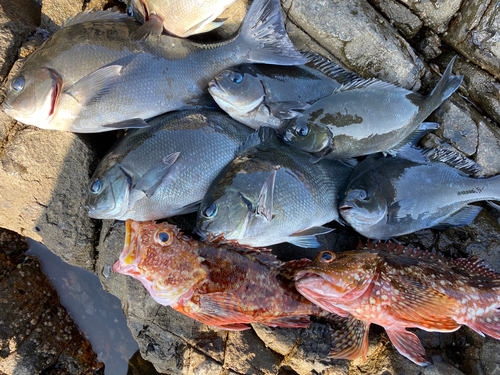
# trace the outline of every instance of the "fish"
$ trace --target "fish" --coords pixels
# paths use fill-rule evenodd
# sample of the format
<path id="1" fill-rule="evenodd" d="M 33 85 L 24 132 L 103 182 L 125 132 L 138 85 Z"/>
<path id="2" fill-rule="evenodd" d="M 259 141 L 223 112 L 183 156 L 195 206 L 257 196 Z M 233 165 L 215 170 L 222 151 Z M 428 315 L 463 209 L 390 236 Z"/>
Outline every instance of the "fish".
<path id="1" fill-rule="evenodd" d="M 175 111 L 156 117 L 148 122 L 149 127 L 131 130 L 117 142 L 100 163 L 89 182 L 86 201 L 89 217 L 97 219 L 112 219 L 121 220 L 132 219 L 141 221 L 154 220 L 197 211 L 199 203 L 208 189 L 209 185 L 227 163 L 233 159 L 248 137 L 252 134 L 252 130 L 232 119 L 221 111 L 207 109 Z"/>
<path id="2" fill-rule="evenodd" d="M 451 76 L 452 68 L 456 55 L 451 61 L 433 91 L 427 96 L 375 79 L 361 79 L 352 81 L 343 85 L 332 94 L 316 102 L 305 111 L 302 116 L 289 121 L 283 133 L 283 138 L 286 143 L 315 155 L 319 158 L 338 159 L 348 159 L 379 152 L 414 159 L 422 155 L 414 152 L 414 143 L 427 132 L 438 127 L 438 123 L 427 123 L 423 121 L 451 95 L 462 84 L 463 76 Z"/>
<path id="3" fill-rule="evenodd" d="M 209 92 L 220 107 L 233 118 L 252 128 L 257 129 L 262 126 L 268 126 L 280 132 L 288 119 L 301 116 L 302 112 L 320 99 L 330 95 L 343 84 L 359 78 L 355 73 L 349 72 L 322 56 L 312 53 L 303 53 L 308 60 L 305 65 L 297 66 L 281 66 L 265 64 L 244 64 L 226 69 L 209 82 Z"/>
<path id="4" fill-rule="evenodd" d="M 273 129 L 262 126 L 245 144 L 242 151 L 223 169 L 212 183 L 202 201 L 197 216 L 196 233 L 203 238 L 211 233 L 215 236 L 222 235 L 228 240 L 236 240 L 241 244 L 256 247 L 264 247 L 283 242 L 288 242 L 301 247 L 320 247 L 316 237 L 334 230 L 322 225 L 339 219 L 338 208 L 338 195 L 353 169 L 339 161 L 323 161 L 313 165 L 309 154 L 286 146 L 282 143 Z"/>
<path id="5" fill-rule="evenodd" d="M 256 62 L 286 65 L 302 64 L 306 59 L 294 48 L 285 31 L 279 0 L 256 0 L 252 4 L 236 36 L 228 40 L 214 43 L 203 43 L 166 35 L 156 37 L 138 34 L 139 25 L 133 18 L 118 12 L 100 11 L 78 15 L 68 21 L 28 58 L 18 74 L 9 81 L 9 87 L 4 104 L 4 111 L 10 116 L 26 124 L 43 128 L 85 133 L 92 133 L 127 128 L 139 128 L 147 126 L 146 120 L 166 112 L 194 107 L 217 107 L 208 93 L 208 82 L 222 70 L 234 65 L 249 62 Z"/>
<path id="6" fill-rule="evenodd" d="M 164 29 L 172 35 L 179 37 L 185 38 L 195 34 L 207 32 L 219 27 L 223 24 L 223 21 L 217 22 L 213 22 L 224 10 L 238 0 L 131 0 L 128 2 L 127 13 L 137 19 L 140 23 L 144 24 L 141 28 L 141 32 L 146 34 L 160 36 Z"/>
<path id="7" fill-rule="evenodd" d="M 306 259 L 284 262 L 280 261 L 268 251 L 260 251 L 231 242 L 226 242 L 222 237 L 211 237 L 209 242 L 202 242 L 186 236 L 176 226 L 166 223 L 142 222 L 127 220 L 125 244 L 119 258 L 112 268 L 114 272 L 130 276 L 139 280 L 157 303 L 168 306 L 200 322 L 220 329 L 238 331 L 249 329 L 248 323 L 259 322 L 274 327 L 307 327 L 310 323 L 310 315 L 328 318 L 332 315 L 313 304 L 295 290 L 294 283 L 294 274 L 296 270 L 312 261 Z"/>
<path id="8" fill-rule="evenodd" d="M 470 176 L 479 172 L 480 168 L 477 164 L 458 157 L 456 153 L 448 150 L 421 151 L 429 158 L 428 162 L 420 163 L 397 157 L 385 157 L 381 155 L 375 155 L 368 157 L 354 168 L 344 191 L 341 195 L 339 208 L 342 218 L 354 228 L 357 232 L 370 239 L 388 239 L 427 228 L 442 229 L 453 226 L 469 225 L 482 208 L 469 203 L 480 201 L 500 199 L 500 175 L 487 178 L 477 178 Z"/>
<path id="9" fill-rule="evenodd" d="M 415 363 L 422 366 L 429 364 L 425 351 L 417 336 L 405 328 L 417 328 L 433 332 L 453 332 L 464 324 L 482 336 L 487 335 L 500 340 L 500 275 L 483 260 L 477 257 L 449 259 L 435 253 L 391 242 L 374 244 L 370 242 L 358 250 L 335 253 L 328 251 L 321 252 L 312 263 L 298 271 L 295 276 L 295 284 L 298 291 L 312 302 L 326 310 L 344 317 L 349 315 L 364 322 L 365 328 L 363 334 L 358 330 L 353 334 L 350 342 L 344 344 L 351 349 L 353 356 L 365 359 L 368 346 L 368 332 L 371 322 L 383 327 L 398 352 Z"/>

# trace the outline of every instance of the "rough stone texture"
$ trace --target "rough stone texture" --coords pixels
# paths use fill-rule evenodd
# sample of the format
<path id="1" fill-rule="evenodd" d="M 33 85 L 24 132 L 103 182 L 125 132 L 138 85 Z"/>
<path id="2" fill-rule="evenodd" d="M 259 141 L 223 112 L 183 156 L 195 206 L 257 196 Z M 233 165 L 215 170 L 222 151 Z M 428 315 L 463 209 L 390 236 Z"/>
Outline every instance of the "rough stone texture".
<path id="1" fill-rule="evenodd" d="M 41 19 L 41 27 L 47 29 L 49 32 L 54 33 L 59 29 L 63 22 L 79 13 L 83 11 L 85 0 L 43 0 Z"/>
<path id="2" fill-rule="evenodd" d="M 394 0 L 369 0 L 371 4 L 375 6 L 379 11 L 389 19 L 391 24 L 397 28 L 401 32 L 405 38 L 411 38 L 415 36 L 423 25 L 423 21 L 421 20 L 406 7 Z"/>
<path id="3" fill-rule="evenodd" d="M 464 0 L 457 17 L 451 23 L 446 35 L 443 36 L 444 41 L 449 45 L 483 69 L 500 79 L 500 4 L 496 1 L 472 0 Z"/>
<path id="4" fill-rule="evenodd" d="M 398 0 L 407 6 L 424 21 L 424 25 L 438 33 L 442 33 L 446 31 L 449 23 L 455 13 L 459 11 L 462 1 L 463 0 Z"/>
<path id="5" fill-rule="evenodd" d="M 103 364 L 98 362 L 89 342 L 83 337 L 67 312 L 59 303 L 57 293 L 41 270 L 40 264 L 36 258 L 22 254 L 28 247 L 24 239 L 18 235 L 3 229 L 0 232 L 0 372 L 10 375 L 61 374 L 94 374 L 98 370 L 103 368 Z"/>

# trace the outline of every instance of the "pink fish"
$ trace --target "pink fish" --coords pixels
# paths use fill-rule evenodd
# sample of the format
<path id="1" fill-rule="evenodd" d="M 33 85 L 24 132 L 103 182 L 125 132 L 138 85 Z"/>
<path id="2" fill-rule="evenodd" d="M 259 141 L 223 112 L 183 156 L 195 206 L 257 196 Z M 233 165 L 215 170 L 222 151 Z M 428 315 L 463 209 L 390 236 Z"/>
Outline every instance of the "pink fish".
<path id="1" fill-rule="evenodd" d="M 401 354 L 421 366 L 429 363 L 422 345 L 416 335 L 407 331 L 406 327 L 415 327 L 428 331 L 451 332 L 465 325 L 482 335 L 488 335 L 500 340 L 500 275 L 481 259 L 475 257 L 451 260 L 437 254 L 394 243 L 370 243 L 360 251 L 349 251 L 336 254 L 329 251 L 321 252 L 313 262 L 297 272 L 295 278 L 297 290 L 315 304 L 331 312 L 344 317 L 351 316 L 365 323 L 364 335 L 356 332 L 348 345 L 355 354 L 365 359 L 368 345 L 368 330 L 371 322 L 384 327 L 392 343 Z"/>

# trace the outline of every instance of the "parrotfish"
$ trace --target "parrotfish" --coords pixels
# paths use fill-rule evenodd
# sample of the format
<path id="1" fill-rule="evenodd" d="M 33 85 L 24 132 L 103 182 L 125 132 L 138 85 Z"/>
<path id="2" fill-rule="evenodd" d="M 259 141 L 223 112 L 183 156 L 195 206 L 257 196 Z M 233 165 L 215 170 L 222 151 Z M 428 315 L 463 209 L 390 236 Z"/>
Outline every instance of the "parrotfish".
<path id="1" fill-rule="evenodd" d="M 440 255 L 408 246 L 390 243 L 369 243 L 359 251 L 348 251 L 335 254 L 329 251 L 320 252 L 311 265 L 307 265 L 295 274 L 296 289 L 311 301 L 326 310 L 344 317 L 349 315 L 365 323 L 364 335 L 357 331 L 353 333 L 350 343 L 346 345 L 351 347 L 355 356 L 366 357 L 368 342 L 368 330 L 371 322 L 384 327 L 392 343 L 401 354 L 419 365 L 429 364 L 424 349 L 417 336 L 407 331 L 406 328 L 419 328 L 427 331 L 452 332 L 464 324 L 483 336 L 488 335 L 500 340 L 500 275 L 484 261 L 476 257 L 450 260 Z"/>

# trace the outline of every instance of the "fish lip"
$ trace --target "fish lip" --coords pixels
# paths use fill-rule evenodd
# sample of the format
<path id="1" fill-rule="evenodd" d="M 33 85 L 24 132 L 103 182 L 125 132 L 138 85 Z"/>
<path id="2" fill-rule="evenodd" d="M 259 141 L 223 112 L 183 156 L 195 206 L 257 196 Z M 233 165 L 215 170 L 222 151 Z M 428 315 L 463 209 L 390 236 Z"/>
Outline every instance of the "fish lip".
<path id="1" fill-rule="evenodd" d="M 126 231 L 124 244 L 124 248 L 120 254 L 119 258 L 115 263 L 112 268 L 113 271 L 119 273 L 125 273 L 132 276 L 133 275 L 140 276 L 140 272 L 136 270 L 136 262 L 128 264 L 125 260 L 128 256 L 135 252 L 134 260 L 140 257 L 139 251 L 140 249 L 140 245 L 137 241 L 139 234 L 139 229 L 140 223 L 133 221 L 135 220 L 128 219 L 125 223 Z M 132 246 L 135 242 L 135 246 L 132 250 Z"/>
<path id="2" fill-rule="evenodd" d="M 353 208 L 353 206 L 347 203 L 344 203 L 343 205 L 339 207 L 339 210 L 344 211 L 344 212 L 349 210 Z"/>

